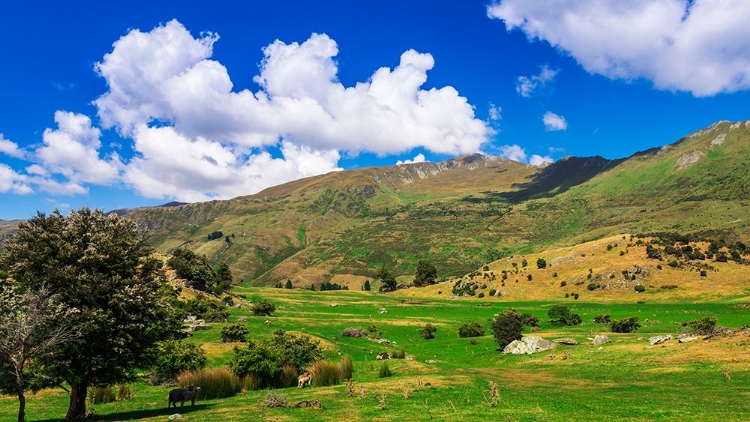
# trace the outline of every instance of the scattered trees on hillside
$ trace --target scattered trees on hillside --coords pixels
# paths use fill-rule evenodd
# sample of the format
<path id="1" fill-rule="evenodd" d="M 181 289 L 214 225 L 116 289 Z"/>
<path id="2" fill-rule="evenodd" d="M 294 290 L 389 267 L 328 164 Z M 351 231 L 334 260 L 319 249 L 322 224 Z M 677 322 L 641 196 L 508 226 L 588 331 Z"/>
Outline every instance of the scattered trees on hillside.
<path id="1" fill-rule="evenodd" d="M 431 261 L 427 260 L 420 260 L 417 265 L 416 274 L 413 284 L 418 287 L 422 286 L 435 284 L 437 277 L 437 269 Z"/>
<path id="2" fill-rule="evenodd" d="M 177 277 L 186 280 L 188 285 L 195 289 L 219 295 L 231 289 L 233 278 L 228 265 L 224 261 L 220 264 L 218 270 L 214 270 L 205 256 L 200 256 L 188 249 L 177 249 L 167 262 L 168 266 L 175 270 Z"/>
<path id="3" fill-rule="evenodd" d="M 54 320 L 53 326 L 67 325 L 77 332 L 78 341 L 61 343 L 53 356 L 43 356 L 33 362 L 51 380 L 66 381 L 70 386 L 70 404 L 65 420 L 82 420 L 86 415 L 87 390 L 90 386 L 111 384 L 134 379 L 138 367 L 146 363 L 156 345 L 167 333 L 170 315 L 168 301 L 161 293 L 164 278 L 160 262 L 153 258 L 134 221 L 82 207 L 66 216 L 55 210 L 50 216 L 40 213 L 19 225 L 19 232 L 7 242 L 1 264 L 8 276 L 20 287 L 34 291 L 46 286 L 55 293 L 61 306 L 74 311 Z"/>
<path id="4" fill-rule="evenodd" d="M 494 336 L 501 350 L 505 348 L 509 344 L 515 340 L 519 340 L 522 338 L 523 324 L 521 315 L 514 309 L 509 309 L 497 315 L 494 320 L 492 325 Z"/>

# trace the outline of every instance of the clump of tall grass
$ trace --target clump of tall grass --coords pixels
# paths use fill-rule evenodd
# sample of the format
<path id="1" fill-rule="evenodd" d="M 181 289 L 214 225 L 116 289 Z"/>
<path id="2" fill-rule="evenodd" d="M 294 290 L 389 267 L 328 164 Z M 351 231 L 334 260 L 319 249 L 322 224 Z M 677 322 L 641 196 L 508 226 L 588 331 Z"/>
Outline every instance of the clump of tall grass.
<path id="1" fill-rule="evenodd" d="M 389 367 L 387 362 L 383 362 L 380 368 L 379 373 L 379 378 L 383 378 L 391 376 L 393 374 Z"/>
<path id="2" fill-rule="evenodd" d="M 348 355 L 343 358 L 341 362 L 337 363 L 326 360 L 320 360 L 315 362 L 309 367 L 309 371 L 312 375 L 312 380 L 315 386 L 323 386 L 338 385 L 344 380 L 351 379 L 353 372 L 353 364 L 351 359 Z"/>
<path id="3" fill-rule="evenodd" d="M 177 380 L 178 385 L 182 388 L 192 385 L 201 388 L 198 399 L 211 399 L 231 397 L 243 389 L 249 390 L 248 386 L 253 386 L 254 381 L 251 376 L 241 379 L 227 368 L 214 368 L 201 370 L 184 372 L 178 375 Z"/>
<path id="4" fill-rule="evenodd" d="M 89 389 L 88 400 L 90 404 L 103 404 L 125 400 L 131 400 L 133 397 L 133 387 L 128 384 L 119 384 L 115 386 L 95 386 Z"/>
<path id="5" fill-rule="evenodd" d="M 295 366 L 290 364 L 284 364 L 280 372 L 276 375 L 273 383 L 274 387 L 279 388 L 284 388 L 293 387 L 297 386 L 298 381 L 299 373 Z"/>

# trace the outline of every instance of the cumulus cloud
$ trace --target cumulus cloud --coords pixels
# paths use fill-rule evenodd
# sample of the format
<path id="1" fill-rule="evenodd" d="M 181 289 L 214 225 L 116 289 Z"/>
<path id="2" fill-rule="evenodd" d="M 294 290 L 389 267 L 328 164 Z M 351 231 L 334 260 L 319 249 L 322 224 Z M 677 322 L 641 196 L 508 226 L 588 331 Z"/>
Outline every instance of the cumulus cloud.
<path id="1" fill-rule="evenodd" d="M 531 40 L 542 40 L 574 57 L 588 72 L 603 75 L 609 78 L 631 80 L 641 78 L 649 79 L 659 89 L 689 92 L 696 96 L 705 96 L 750 89 L 750 44 L 746 40 L 750 39 L 750 2 L 743 0 L 634 0 L 630 1 L 610 0 L 555 0 L 537 1 L 515 0 L 495 0 L 487 6 L 487 16 L 504 21 L 507 31 L 519 29 Z"/>
<path id="2" fill-rule="evenodd" d="M 553 161 L 552 157 L 546 156 L 542 156 L 534 154 L 529 159 L 529 165 L 534 166 L 541 166 L 552 163 Z"/>
<path id="3" fill-rule="evenodd" d="M 567 129 L 568 125 L 564 117 L 556 114 L 548 110 L 543 116 L 542 120 L 544 124 L 547 131 L 559 131 Z"/>
<path id="4" fill-rule="evenodd" d="M 206 33 L 196 38 L 178 21 L 173 20 L 148 32 L 132 30 L 113 44 L 113 49 L 94 67 L 109 89 L 94 102 L 103 127 L 116 129 L 123 137 L 131 138 L 136 155 L 123 167 L 124 181 L 145 196 L 197 200 L 231 197 L 251 193 L 278 183 L 335 170 L 341 153 L 354 156 L 362 152 L 371 152 L 381 156 L 405 152 L 421 146 L 431 152 L 457 155 L 477 152 L 494 132 L 487 123 L 475 117 L 473 107 L 452 87 L 422 89 L 435 62 L 430 54 L 409 50 L 402 54 L 397 66 L 377 68 L 368 80 L 345 87 L 338 79 L 338 44 L 325 34 L 312 34 L 307 41 L 287 43 L 277 40 L 264 48 L 259 74 L 255 78 L 259 91 L 235 90 L 226 68 L 211 58 L 218 34 Z M 281 149 L 282 158 L 272 158 L 267 151 L 270 147 Z"/>
<path id="5" fill-rule="evenodd" d="M 507 159 L 523 163 L 525 163 L 527 156 L 525 150 L 521 146 L 513 144 L 515 145 L 504 145 L 500 147 L 500 156 Z"/>
<path id="6" fill-rule="evenodd" d="M 17 144 L 7 139 L 6 140 L 1 132 L 0 135 L 0 153 L 14 158 L 24 158 L 24 151 L 19 148 Z"/>
<path id="7" fill-rule="evenodd" d="M 417 154 L 413 159 L 409 160 L 410 159 L 404 160 L 399 160 L 397 161 L 396 165 L 409 164 L 417 163 L 421 163 L 426 161 L 426 157 L 421 153 Z"/>
<path id="8" fill-rule="evenodd" d="M 42 166 L 51 173 L 60 174 L 74 183 L 90 183 L 100 185 L 107 185 L 117 180 L 121 164 L 119 158 L 116 154 L 106 159 L 101 159 L 99 153 L 101 133 L 99 129 L 92 126 L 91 119 L 87 116 L 70 112 L 57 111 L 54 118 L 59 129 L 46 129 L 43 134 L 44 145 L 36 150 L 35 154 Z"/>
<path id="9" fill-rule="evenodd" d="M 8 166 L 4 164 L 0 164 L 0 193 L 6 193 L 11 192 L 17 194 L 28 194 L 34 192 L 28 184 L 26 176 L 18 173 Z"/>
<path id="10" fill-rule="evenodd" d="M 522 76 L 518 77 L 516 85 L 516 91 L 523 97 L 529 97 L 538 89 L 542 88 L 554 79 L 559 72 L 557 69 L 551 69 L 545 64 L 538 75 L 533 75 L 530 77 Z"/>

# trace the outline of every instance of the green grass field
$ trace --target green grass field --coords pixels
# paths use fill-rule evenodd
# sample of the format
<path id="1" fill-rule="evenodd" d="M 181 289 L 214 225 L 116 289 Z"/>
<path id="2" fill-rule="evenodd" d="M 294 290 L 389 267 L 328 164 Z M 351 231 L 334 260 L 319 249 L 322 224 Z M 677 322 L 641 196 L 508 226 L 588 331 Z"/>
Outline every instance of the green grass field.
<path id="1" fill-rule="evenodd" d="M 232 310 L 231 324 L 240 316 L 249 316 L 248 327 L 253 338 L 268 337 L 277 328 L 318 338 L 332 361 L 349 354 L 354 361 L 354 397 L 349 397 L 347 386 L 276 389 L 292 404 L 305 400 L 320 400 L 322 408 L 267 408 L 260 405 L 268 391 L 250 391 L 226 399 L 197 401 L 195 406 L 176 410 L 188 421 L 307 420 L 513 420 L 746 420 L 750 410 L 750 334 L 742 334 L 681 344 L 674 340 L 651 347 L 646 339 L 653 334 L 680 334 L 683 322 L 711 315 L 717 316 L 719 325 L 736 328 L 750 323 L 750 309 L 734 300 L 718 303 L 564 303 L 585 320 L 581 326 L 561 327 L 544 323 L 535 334 L 545 338 L 576 337 L 578 346 L 558 345 L 555 350 L 532 355 L 513 356 L 501 354 L 490 331 L 493 315 L 511 307 L 547 320 L 546 310 L 556 302 L 505 302 L 501 300 L 430 300 L 404 299 L 405 295 L 347 291 L 319 292 L 265 288 L 239 288 L 235 291 L 248 300 L 268 299 L 279 307 L 273 317 L 253 317 L 247 307 Z M 92 420 L 164 421 L 176 411 L 166 409 L 169 388 L 136 383 L 134 399 L 91 406 Z M 28 395 L 27 421 L 58 421 L 66 414 L 68 396 L 61 388 Z M 211 330 L 197 332 L 190 340 L 204 345 L 211 366 L 222 366 L 234 345 L 219 343 L 221 324 L 215 324 Z M 636 334 L 608 333 L 608 326 L 592 322 L 594 314 L 609 313 L 613 319 L 636 315 L 644 325 Z M 343 329 L 376 326 L 393 345 L 380 345 L 369 339 L 341 337 Z M 387 361 L 394 376 L 378 378 L 381 362 L 374 361 L 377 353 L 405 348 L 407 358 Z M 457 336 L 458 326 L 471 320 L 482 323 L 488 335 L 474 340 Z M 0 397 L 0 421 L 14 420 L 18 401 L 11 396 Z M 438 327 L 435 340 L 423 340 L 417 329 L 428 322 Z M 496 407 L 490 406 L 489 381 L 498 383 L 500 400 Z M 600 347 L 586 340 L 601 332 L 613 341 Z"/>

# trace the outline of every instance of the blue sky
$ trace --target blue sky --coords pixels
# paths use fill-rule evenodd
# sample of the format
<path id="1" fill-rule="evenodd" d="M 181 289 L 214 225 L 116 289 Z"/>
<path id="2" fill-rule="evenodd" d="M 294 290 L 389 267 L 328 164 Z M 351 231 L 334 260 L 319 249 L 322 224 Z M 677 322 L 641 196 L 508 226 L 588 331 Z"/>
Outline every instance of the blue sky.
<path id="1" fill-rule="evenodd" d="M 114 2 L 74 1 L 4 2 L 0 9 L 0 25 L 5 32 L 0 48 L 0 219 L 28 218 L 36 212 L 90 206 L 106 210 L 159 204 L 175 200 L 188 202 L 242 196 L 290 180 L 331 171 L 422 160 L 435 161 L 478 151 L 536 165 L 573 155 L 622 158 L 644 149 L 671 143 L 718 120 L 748 120 L 750 99 L 750 3 L 743 0 L 637 0 L 367 1 L 147 1 Z"/>

